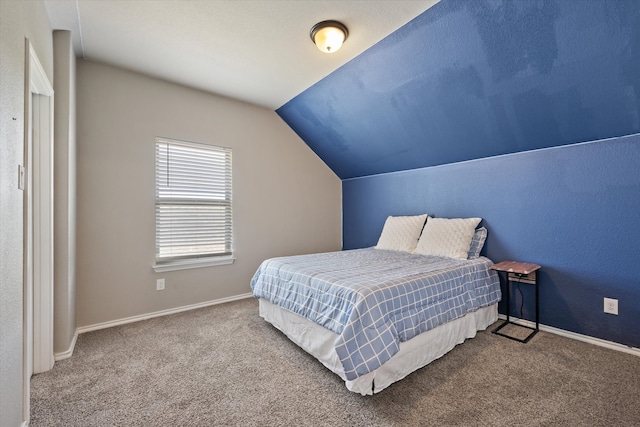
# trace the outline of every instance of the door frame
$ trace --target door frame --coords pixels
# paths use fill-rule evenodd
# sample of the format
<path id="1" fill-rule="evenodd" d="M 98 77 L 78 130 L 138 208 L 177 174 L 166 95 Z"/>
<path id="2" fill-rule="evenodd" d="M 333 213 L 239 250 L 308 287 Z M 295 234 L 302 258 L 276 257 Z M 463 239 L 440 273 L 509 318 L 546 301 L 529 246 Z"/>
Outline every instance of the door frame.
<path id="1" fill-rule="evenodd" d="M 23 419 L 28 422 L 30 409 L 30 379 L 32 374 L 50 370 L 54 363 L 53 334 L 53 252 L 53 239 L 54 235 L 53 218 L 53 156 L 54 152 L 53 137 L 54 90 L 29 39 L 25 39 L 25 100 L 24 123 L 25 153 L 24 163 L 26 171 L 24 201 L 24 240 L 23 317 Z"/>

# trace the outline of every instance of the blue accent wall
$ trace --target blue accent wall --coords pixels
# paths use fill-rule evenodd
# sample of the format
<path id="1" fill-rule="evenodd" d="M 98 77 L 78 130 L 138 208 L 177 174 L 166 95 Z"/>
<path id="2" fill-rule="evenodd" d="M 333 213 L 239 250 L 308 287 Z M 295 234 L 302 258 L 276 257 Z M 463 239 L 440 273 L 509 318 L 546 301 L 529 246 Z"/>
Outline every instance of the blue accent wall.
<path id="1" fill-rule="evenodd" d="M 443 0 L 330 75 L 279 108 L 277 112 L 341 179 L 424 167 L 535 149 L 576 143 L 640 132 L 640 0 Z"/>
<path id="2" fill-rule="evenodd" d="M 484 253 L 495 261 L 510 259 L 540 263 L 540 320 L 543 324 L 640 348 L 640 173 L 640 0 L 443 0 L 276 111 L 343 181 L 343 243 L 345 250 L 376 245 L 386 216 L 425 213 L 441 217 L 482 217 L 490 232 Z M 513 291 L 511 314 L 533 321 L 533 287 L 521 284 L 525 304 L 520 314 L 520 293 Z M 603 297 L 619 299 L 619 316 L 603 313 Z"/>
<path id="3" fill-rule="evenodd" d="M 540 322 L 546 325 L 640 348 L 640 134 L 589 143 L 545 149 L 439 166 L 343 181 L 343 237 L 345 249 L 373 246 L 377 241 L 387 215 L 428 214 L 439 217 L 482 217 L 489 233 L 483 254 L 496 261 L 511 259 L 540 264 Z M 533 286 L 520 284 L 524 299 L 523 314 L 520 314 L 521 297 L 513 288 L 511 314 L 530 320 L 535 319 Z M 603 297 L 619 299 L 619 315 L 604 314 Z M 504 300 L 499 308 L 505 313 Z"/>

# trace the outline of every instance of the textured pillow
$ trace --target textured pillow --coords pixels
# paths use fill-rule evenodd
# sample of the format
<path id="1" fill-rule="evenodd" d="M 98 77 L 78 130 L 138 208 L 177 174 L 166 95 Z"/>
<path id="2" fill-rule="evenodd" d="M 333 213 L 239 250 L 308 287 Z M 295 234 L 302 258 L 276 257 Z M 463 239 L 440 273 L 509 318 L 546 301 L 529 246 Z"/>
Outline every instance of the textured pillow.
<path id="1" fill-rule="evenodd" d="M 485 243 L 487 236 L 487 229 L 484 227 L 480 227 L 475 231 L 470 247 L 467 258 L 470 259 L 475 259 L 479 257 L 482 249 Z"/>
<path id="2" fill-rule="evenodd" d="M 415 216 L 389 216 L 386 220 L 376 248 L 381 249 L 412 252 L 415 248 L 427 218 L 427 214 Z"/>
<path id="3" fill-rule="evenodd" d="M 462 259 L 467 259 L 468 254 L 475 229 L 480 222 L 482 218 L 456 218 L 452 219 L 442 218 L 433 218 L 429 217 L 420 238 L 414 253 L 426 255 L 430 255 Z"/>

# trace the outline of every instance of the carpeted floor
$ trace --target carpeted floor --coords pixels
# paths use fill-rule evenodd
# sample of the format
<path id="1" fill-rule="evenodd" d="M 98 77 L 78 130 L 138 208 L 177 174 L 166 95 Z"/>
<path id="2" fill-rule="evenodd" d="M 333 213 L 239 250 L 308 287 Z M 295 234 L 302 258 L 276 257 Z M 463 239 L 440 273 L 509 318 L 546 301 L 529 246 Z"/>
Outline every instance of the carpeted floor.
<path id="1" fill-rule="evenodd" d="M 259 317 L 256 300 L 248 299 L 80 335 L 72 358 L 57 362 L 52 371 L 34 376 L 31 383 L 32 408 L 30 426 L 441 426 L 465 425 L 476 426 L 640 426 L 640 357 L 630 355 L 542 332 L 525 345 L 485 332 L 457 347 L 448 354 L 374 396 L 365 397 L 349 392 L 340 379 Z"/>

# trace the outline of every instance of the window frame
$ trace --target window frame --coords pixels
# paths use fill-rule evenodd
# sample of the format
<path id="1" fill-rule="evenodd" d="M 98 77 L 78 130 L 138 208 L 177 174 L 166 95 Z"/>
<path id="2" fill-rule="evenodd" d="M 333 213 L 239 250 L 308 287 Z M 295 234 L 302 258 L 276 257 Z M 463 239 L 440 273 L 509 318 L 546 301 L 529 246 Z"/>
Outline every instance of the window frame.
<path id="1" fill-rule="evenodd" d="M 154 145 L 155 231 L 155 262 L 153 266 L 154 271 L 160 272 L 232 264 L 235 260 L 233 253 L 233 209 L 232 186 L 232 152 L 231 148 L 210 144 L 160 137 L 156 137 Z M 205 231 L 216 240 L 222 239 L 225 251 L 196 251 L 192 254 L 185 253 L 189 247 L 179 243 L 179 238 L 171 238 L 179 227 L 182 233 L 187 233 L 186 238 L 196 238 L 196 234 L 203 229 L 183 222 L 174 228 L 170 225 L 173 216 L 187 216 L 192 222 L 197 222 L 200 208 L 204 210 L 204 215 L 213 216 L 224 221 L 219 229 L 209 228 Z M 198 161 L 208 156 L 213 157 L 221 154 L 224 158 L 218 163 L 214 160 L 209 160 L 213 165 L 212 169 L 202 165 L 197 166 Z M 201 179 L 204 169 L 223 178 Z M 179 159 L 172 163 L 169 159 L 171 146 Z M 175 255 L 167 254 L 173 247 L 179 252 Z M 223 207 L 222 213 L 215 212 L 218 207 Z M 176 183 L 173 187 L 169 182 L 171 178 Z M 166 185 L 160 184 L 163 179 L 168 180 Z M 191 162 L 195 165 L 191 169 L 187 168 Z M 187 152 L 201 149 L 200 153 Z M 215 196 L 225 194 L 222 199 Z M 198 244 L 194 244 L 191 248 L 198 248 Z M 182 171 L 170 173 L 173 169 Z M 165 150 L 164 157 L 160 151 Z M 205 181 L 204 186 L 198 184 Z M 209 246 L 214 244 L 209 240 Z M 164 248 L 165 254 L 161 255 Z"/>

